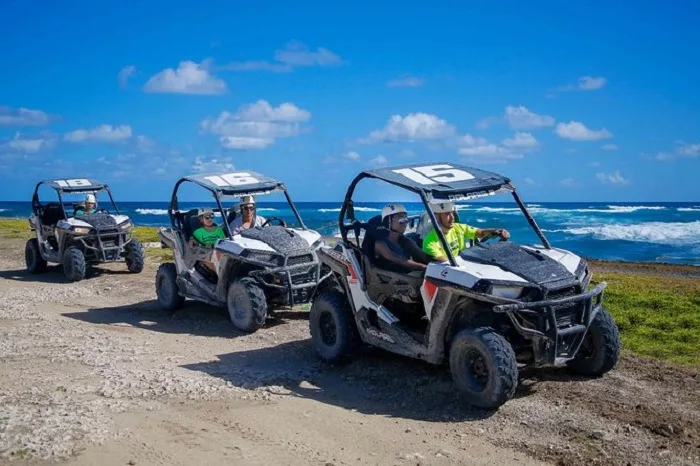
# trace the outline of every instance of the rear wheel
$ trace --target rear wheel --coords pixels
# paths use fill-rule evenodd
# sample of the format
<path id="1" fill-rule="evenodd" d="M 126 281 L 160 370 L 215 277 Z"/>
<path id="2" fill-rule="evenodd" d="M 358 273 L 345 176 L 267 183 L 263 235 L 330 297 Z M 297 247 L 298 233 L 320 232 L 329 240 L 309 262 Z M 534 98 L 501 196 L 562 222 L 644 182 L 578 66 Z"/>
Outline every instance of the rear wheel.
<path id="1" fill-rule="evenodd" d="M 233 280 L 229 286 L 227 297 L 227 307 L 231 320 L 235 327 L 245 332 L 251 333 L 256 331 L 264 325 L 268 312 L 266 298 L 264 292 L 254 279 L 248 278 L 241 278 Z"/>
<path id="2" fill-rule="evenodd" d="M 352 315 L 352 311 L 344 294 L 336 289 L 330 288 L 321 293 L 315 298 L 309 314 L 309 320 L 310 332 L 313 346 L 322 359 L 330 363 L 339 363 L 348 361 L 359 345 L 359 338 L 355 321 Z"/>
<path id="3" fill-rule="evenodd" d="M 594 318 L 574 359 L 568 362 L 569 368 L 575 373 L 588 376 L 600 376 L 608 372 L 616 365 L 619 358 L 621 343 L 618 329 L 612 317 L 607 310 L 601 308 Z"/>
<path id="4" fill-rule="evenodd" d="M 158 303 L 164 310 L 171 311 L 181 308 L 184 304 L 185 298 L 179 294 L 177 282 L 177 271 L 174 263 L 163 263 L 158 268 L 156 276 L 156 292 Z"/>
<path id="5" fill-rule="evenodd" d="M 82 280 L 85 276 L 86 270 L 86 263 L 84 254 L 77 246 L 70 246 L 65 251 L 63 255 L 63 260 L 62 264 L 64 273 L 67 279 L 74 282 Z"/>
<path id="6" fill-rule="evenodd" d="M 143 248 L 141 242 L 137 238 L 133 238 L 130 242 L 125 245 L 124 250 L 124 256 L 128 271 L 132 273 L 139 273 L 143 270 L 145 258 Z"/>
<path id="7" fill-rule="evenodd" d="M 499 334 L 489 327 L 481 327 L 474 329 L 466 329 L 457 333 L 453 339 L 450 352 L 450 368 L 453 379 L 458 388 L 466 394 L 468 402 L 478 407 L 489 409 L 494 409 L 499 407 L 514 395 L 517 385 L 518 372 L 515 354 L 510 344 Z"/>
<path id="8" fill-rule="evenodd" d="M 46 271 L 47 267 L 47 262 L 42 257 L 39 248 L 39 244 L 37 238 L 33 238 L 27 241 L 25 249 L 25 259 L 27 271 L 32 274 L 37 274 Z"/>

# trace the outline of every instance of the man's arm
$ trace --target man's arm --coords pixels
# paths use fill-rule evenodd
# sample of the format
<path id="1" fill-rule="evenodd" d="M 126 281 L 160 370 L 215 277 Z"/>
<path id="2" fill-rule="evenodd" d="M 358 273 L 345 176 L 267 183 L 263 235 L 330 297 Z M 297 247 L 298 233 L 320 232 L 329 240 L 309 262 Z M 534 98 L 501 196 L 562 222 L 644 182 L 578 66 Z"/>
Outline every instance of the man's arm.
<path id="1" fill-rule="evenodd" d="M 446 262 L 448 259 L 444 250 L 437 235 L 434 231 L 429 233 L 424 240 L 423 245 L 423 251 L 429 255 L 433 261 L 442 262 Z"/>
<path id="2" fill-rule="evenodd" d="M 492 233 L 496 233 L 501 238 L 506 240 L 510 238 L 510 234 L 507 230 L 503 229 L 495 229 L 476 229 L 476 237 L 480 239 L 488 236 L 492 234 Z"/>
<path id="3" fill-rule="evenodd" d="M 385 241 L 377 241 L 375 244 L 375 253 L 381 256 L 385 259 L 392 262 L 414 270 L 426 270 L 426 265 L 414 261 L 409 259 L 406 259 L 400 255 L 392 251 L 388 246 Z"/>

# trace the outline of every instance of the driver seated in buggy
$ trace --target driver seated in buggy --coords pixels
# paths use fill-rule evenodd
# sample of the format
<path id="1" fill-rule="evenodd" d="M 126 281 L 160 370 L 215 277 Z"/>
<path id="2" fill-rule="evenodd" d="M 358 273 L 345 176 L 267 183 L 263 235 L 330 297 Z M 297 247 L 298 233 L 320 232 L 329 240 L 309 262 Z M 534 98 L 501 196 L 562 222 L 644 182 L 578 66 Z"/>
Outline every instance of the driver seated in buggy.
<path id="1" fill-rule="evenodd" d="M 91 193 L 86 195 L 84 203 L 81 203 L 75 206 L 74 212 L 74 216 L 90 215 L 96 212 L 97 204 L 95 195 Z"/>
<path id="2" fill-rule="evenodd" d="M 466 240 L 487 239 L 494 237 L 500 237 L 502 241 L 510 238 L 510 233 L 504 229 L 481 229 L 465 224 L 455 222 L 455 216 L 456 208 L 453 202 L 445 201 L 432 204 L 432 209 L 436 216 L 453 256 L 458 256 L 460 252 L 467 247 Z M 432 229 L 423 240 L 423 251 L 431 256 L 435 262 L 445 262 L 449 260 L 435 229 Z"/>
<path id="3" fill-rule="evenodd" d="M 240 216 L 234 215 L 238 212 L 233 212 L 233 218 L 229 222 L 229 226 L 232 235 L 240 234 L 242 230 L 258 227 L 262 227 L 266 221 L 265 217 L 258 216 L 254 196 L 246 196 L 241 199 L 239 206 L 240 210 Z"/>

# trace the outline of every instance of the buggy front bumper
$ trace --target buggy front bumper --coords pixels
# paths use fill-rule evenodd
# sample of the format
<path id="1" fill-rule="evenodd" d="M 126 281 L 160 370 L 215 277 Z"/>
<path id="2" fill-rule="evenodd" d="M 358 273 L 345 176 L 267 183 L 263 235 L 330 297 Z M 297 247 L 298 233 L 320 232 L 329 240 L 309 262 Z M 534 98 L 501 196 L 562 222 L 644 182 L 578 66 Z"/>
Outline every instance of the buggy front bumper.
<path id="1" fill-rule="evenodd" d="M 607 286 L 606 282 L 602 282 L 593 289 L 585 293 L 569 297 L 533 302 L 522 302 L 496 305 L 492 308 L 494 312 L 507 314 L 517 332 L 524 337 L 532 339 L 535 365 L 548 365 L 562 363 L 573 358 L 578 351 L 589 327 L 596 315 L 602 307 L 603 292 Z M 567 319 L 562 319 L 560 314 L 567 313 Z"/>
<path id="2" fill-rule="evenodd" d="M 321 268 L 318 262 L 261 270 L 257 270 L 249 272 L 249 276 L 253 277 L 262 285 L 269 288 L 276 289 L 286 294 L 286 298 L 290 306 L 308 303 L 311 299 L 318 284 L 330 276 L 332 272 L 320 277 L 320 272 Z"/>
<path id="3" fill-rule="evenodd" d="M 98 261 L 103 262 L 115 262 L 121 260 L 121 254 L 125 246 L 132 240 L 133 236 L 132 231 L 111 231 L 107 232 L 94 233 L 77 237 L 74 239 L 80 242 L 85 249 L 93 252 Z"/>

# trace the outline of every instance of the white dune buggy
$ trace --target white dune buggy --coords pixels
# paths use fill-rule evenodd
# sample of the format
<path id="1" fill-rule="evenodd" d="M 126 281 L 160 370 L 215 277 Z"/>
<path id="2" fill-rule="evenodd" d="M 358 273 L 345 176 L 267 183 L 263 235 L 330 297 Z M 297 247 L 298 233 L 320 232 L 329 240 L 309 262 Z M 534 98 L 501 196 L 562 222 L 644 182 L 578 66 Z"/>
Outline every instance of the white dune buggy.
<path id="1" fill-rule="evenodd" d="M 86 179 L 41 180 L 36 186 L 32 200 L 33 215 L 28 219 L 30 227 L 37 235 L 26 243 L 25 256 L 27 270 L 33 274 L 45 272 L 48 262 L 61 264 L 66 278 L 72 281 L 78 281 L 84 278 L 88 266 L 97 264 L 124 260 L 129 271 L 133 273 L 140 273 L 144 266 L 144 254 L 141 243 L 133 235 L 133 225 L 128 216 L 120 214 L 109 187 L 99 181 Z M 102 191 L 108 194 L 113 211 L 102 208 L 93 213 L 71 215 L 82 207 L 80 203 L 65 203 L 63 196 L 92 194 L 96 195 Z M 41 185 L 45 185 L 57 191 L 58 202 L 43 203 L 38 195 Z"/>
<path id="2" fill-rule="evenodd" d="M 263 326 L 270 311 L 276 308 L 308 303 L 318 286 L 331 273 L 322 274 L 316 251 L 324 244 L 320 234 L 306 228 L 283 183 L 257 173 L 248 171 L 216 174 L 201 174 L 184 177 L 175 184 L 169 211 L 172 227 L 160 229 L 161 242 L 173 251 L 174 263 L 161 264 L 156 277 L 156 290 L 159 303 L 164 309 L 173 310 L 181 307 L 187 298 L 227 308 L 233 325 L 244 332 L 253 332 Z M 284 220 L 278 217 L 268 218 L 263 226 L 247 229 L 233 236 L 228 225 L 238 213 L 235 208 L 225 209 L 222 202 L 232 198 L 269 194 L 282 191 L 298 223 L 298 228 L 289 228 Z M 191 245 L 190 240 L 194 231 L 199 227 L 198 209 L 180 211 L 178 203 L 178 189 L 185 182 L 194 183 L 212 194 L 217 207 L 212 210 L 220 213 L 227 238 L 218 240 L 214 246 Z"/>
<path id="3" fill-rule="evenodd" d="M 482 408 L 496 408 L 513 396 L 518 384 L 518 364 L 534 366 L 566 364 L 576 373 L 599 377 L 616 366 L 621 345 L 617 328 L 611 316 L 602 306 L 604 281 L 590 290 L 591 273 L 585 261 L 571 252 L 552 247 L 530 214 L 508 178 L 478 169 L 444 163 L 431 165 L 414 165 L 366 171 L 359 174 L 350 185 L 340 215 L 341 240 L 333 248 L 323 247 L 318 254 L 322 263 L 332 271 L 333 276 L 314 298 L 310 314 L 310 328 L 313 345 L 322 358 L 330 362 L 346 361 L 361 342 L 435 364 L 448 363 L 454 381 L 469 403 Z M 421 231 L 436 230 L 448 258 L 446 263 L 430 263 L 423 277 L 379 269 L 374 261 L 375 230 L 381 223 L 380 215 L 363 223 L 355 218 L 352 197 L 357 184 L 365 178 L 379 179 L 421 196 L 431 228 L 417 228 Z M 487 242 L 491 237 L 482 239 L 454 256 L 431 208 L 431 202 L 465 200 L 506 192 L 510 193 L 541 241 L 542 245 L 520 246 L 512 242 Z M 409 235 L 422 246 L 422 238 Z"/>

